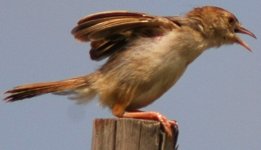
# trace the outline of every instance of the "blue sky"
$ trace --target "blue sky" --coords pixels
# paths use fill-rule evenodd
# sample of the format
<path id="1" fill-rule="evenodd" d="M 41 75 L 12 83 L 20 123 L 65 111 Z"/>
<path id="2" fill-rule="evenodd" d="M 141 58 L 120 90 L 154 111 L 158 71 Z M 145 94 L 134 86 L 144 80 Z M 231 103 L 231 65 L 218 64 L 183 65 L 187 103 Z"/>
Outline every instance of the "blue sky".
<path id="1" fill-rule="evenodd" d="M 260 5 L 261 1 L 253 0 L 244 1 L 220 0 L 198 1 L 186 0 L 182 1 L 165 0 L 161 1 L 141 0 L 126 1 L 118 0 L 102 1 L 80 0 L 71 1 L 67 0 L 62 1 L 54 0 L 37 1 L 29 0 L 5 0 L 0 6 L 0 45 L 1 49 L 0 62 L 0 77 L 1 83 L 0 90 L 1 94 L 8 89 L 20 84 L 43 81 L 52 81 L 87 74 L 98 68 L 103 63 L 90 61 L 88 54 L 89 44 L 76 42 L 69 32 L 81 17 L 95 12 L 109 10 L 124 10 L 144 12 L 155 15 L 182 15 L 194 7 L 205 5 L 216 5 L 229 10 L 235 14 L 245 27 L 255 33 L 257 37 L 261 37 Z M 176 85 L 157 101 L 144 109 L 158 111 L 164 114 L 169 118 L 179 121 L 180 132 L 179 141 L 180 149 L 185 150 L 195 149 L 212 150 L 244 150 L 248 149 L 255 150 L 260 150 L 261 146 L 261 47 L 259 39 L 255 40 L 247 36 L 241 36 L 251 47 L 254 53 L 250 53 L 238 45 L 225 46 L 207 51 L 194 62 L 190 66 L 183 76 Z M 64 97 L 46 95 L 28 100 L 10 104 L 0 101 L 0 150 L 19 150 L 23 149 L 32 150 L 70 150 L 74 149 L 81 150 L 90 149 L 93 118 L 112 118 L 110 111 L 99 106 L 97 99 L 85 106 L 80 106 Z"/>

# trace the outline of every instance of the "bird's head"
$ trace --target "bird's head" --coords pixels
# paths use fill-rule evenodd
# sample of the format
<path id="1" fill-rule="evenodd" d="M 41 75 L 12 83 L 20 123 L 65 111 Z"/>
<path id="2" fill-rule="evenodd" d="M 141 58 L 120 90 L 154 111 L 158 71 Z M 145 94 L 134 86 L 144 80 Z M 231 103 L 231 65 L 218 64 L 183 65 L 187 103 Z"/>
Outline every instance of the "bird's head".
<path id="1" fill-rule="evenodd" d="M 197 20 L 199 23 L 199 28 L 202 33 L 205 37 L 211 41 L 211 46 L 220 46 L 224 44 L 231 44 L 235 43 L 239 44 L 244 47 L 248 50 L 251 51 L 250 47 L 242 40 L 240 38 L 237 34 L 238 33 L 246 34 L 254 38 L 256 38 L 256 37 L 253 33 L 242 26 L 238 20 L 235 15 L 228 11 L 218 7 L 212 6 L 203 6 L 205 7 L 196 8 L 188 13 L 186 17 Z"/>

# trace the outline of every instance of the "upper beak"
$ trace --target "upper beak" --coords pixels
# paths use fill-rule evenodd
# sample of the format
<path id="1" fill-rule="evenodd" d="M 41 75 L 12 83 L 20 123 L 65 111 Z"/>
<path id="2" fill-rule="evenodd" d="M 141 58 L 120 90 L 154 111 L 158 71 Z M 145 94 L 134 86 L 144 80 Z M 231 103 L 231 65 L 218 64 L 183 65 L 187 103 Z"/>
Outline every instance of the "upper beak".
<path id="1" fill-rule="evenodd" d="M 254 34 L 250 31 L 240 25 L 235 29 L 236 34 L 237 33 L 239 33 L 246 34 L 256 39 L 256 38 L 255 34 Z M 236 41 L 234 41 L 244 47 L 251 52 L 252 50 L 251 49 L 246 42 L 245 42 L 238 37 L 236 37 Z"/>

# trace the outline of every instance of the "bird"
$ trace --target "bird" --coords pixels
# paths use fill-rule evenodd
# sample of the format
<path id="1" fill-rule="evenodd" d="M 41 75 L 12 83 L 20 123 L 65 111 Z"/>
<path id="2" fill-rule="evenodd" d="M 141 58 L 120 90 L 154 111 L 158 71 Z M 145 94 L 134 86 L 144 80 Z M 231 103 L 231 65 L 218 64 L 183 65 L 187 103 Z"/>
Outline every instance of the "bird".
<path id="1" fill-rule="evenodd" d="M 140 109 L 152 103 L 158 99 L 176 83 L 183 74 L 189 65 L 205 51 L 210 48 L 219 47 L 223 45 L 238 44 L 251 51 L 251 47 L 238 36 L 238 33 L 245 34 L 255 38 L 257 37 L 242 25 L 234 14 L 222 8 L 215 6 L 204 6 L 194 8 L 183 16 L 158 16 L 145 13 L 125 11 L 108 11 L 96 13 L 83 17 L 71 31 L 72 35 L 79 41 L 84 42 L 90 42 L 91 49 L 89 51 L 91 60 L 96 61 L 105 60 L 105 62 L 100 68 L 89 74 L 62 80 L 29 84 L 17 86 L 5 92 L 6 96 L 4 99 L 7 102 L 12 102 L 45 94 L 50 93 L 67 96 L 80 104 L 84 104 L 97 97 L 101 105 L 109 108 L 114 116 L 121 118 L 129 118 L 155 120 L 161 123 L 167 135 L 172 136 L 171 130 L 177 122 L 169 119 L 160 113 L 153 111 L 142 111 Z"/>

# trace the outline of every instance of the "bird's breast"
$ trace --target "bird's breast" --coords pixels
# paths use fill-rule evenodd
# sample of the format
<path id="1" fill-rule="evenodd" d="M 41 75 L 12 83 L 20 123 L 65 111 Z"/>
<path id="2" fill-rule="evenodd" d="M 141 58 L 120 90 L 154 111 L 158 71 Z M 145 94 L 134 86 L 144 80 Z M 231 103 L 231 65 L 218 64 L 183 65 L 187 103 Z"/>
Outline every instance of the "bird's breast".
<path id="1" fill-rule="evenodd" d="M 171 37 L 165 36 L 167 37 L 160 37 L 157 39 L 150 39 L 155 41 L 150 42 L 151 45 L 139 50 L 138 53 L 145 52 L 146 50 L 146 54 L 138 57 L 144 57 L 136 61 L 140 62 L 140 66 L 136 66 L 136 72 L 142 76 L 142 80 L 139 85 L 137 93 L 135 97 L 131 102 L 128 109 L 137 109 L 145 106 L 153 102 L 158 98 L 164 94 L 167 90 L 175 84 L 178 79 L 179 79 L 186 69 L 188 64 L 188 60 L 184 59 L 181 52 L 179 45 L 175 45 L 175 41 L 176 35 L 168 35 Z"/>

